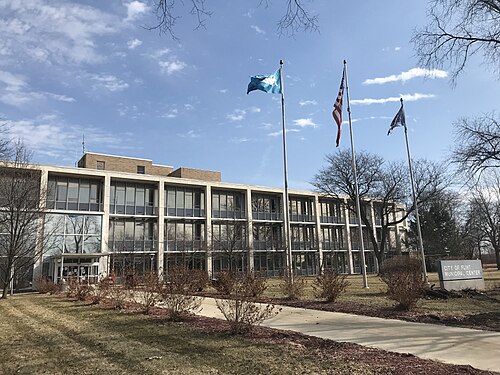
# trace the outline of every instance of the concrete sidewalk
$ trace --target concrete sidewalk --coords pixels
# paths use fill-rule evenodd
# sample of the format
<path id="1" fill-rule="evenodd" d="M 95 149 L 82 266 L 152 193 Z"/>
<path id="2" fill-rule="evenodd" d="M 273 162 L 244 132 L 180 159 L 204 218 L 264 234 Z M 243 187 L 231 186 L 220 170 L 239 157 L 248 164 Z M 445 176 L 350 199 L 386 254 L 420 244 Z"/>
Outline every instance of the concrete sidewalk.
<path id="1" fill-rule="evenodd" d="M 284 330 L 290 330 L 309 335 L 341 342 L 349 342 L 394 352 L 414 354 L 419 357 L 459 365 L 470 365 L 481 370 L 500 371 L 500 333 L 494 332 L 419 323 L 406 322 L 398 320 L 386 319 L 282 306 L 276 306 L 283 309 L 277 316 L 264 322 L 263 326 Z M 212 298 L 205 298 L 199 315 L 224 319 Z"/>

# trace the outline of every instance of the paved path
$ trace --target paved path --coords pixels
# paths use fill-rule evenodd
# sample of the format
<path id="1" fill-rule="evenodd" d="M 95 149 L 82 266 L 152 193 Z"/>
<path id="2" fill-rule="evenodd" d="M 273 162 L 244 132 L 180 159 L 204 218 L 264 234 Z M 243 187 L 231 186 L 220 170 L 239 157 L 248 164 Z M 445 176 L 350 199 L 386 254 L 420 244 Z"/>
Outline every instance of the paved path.
<path id="1" fill-rule="evenodd" d="M 426 358 L 448 363 L 463 365 L 470 365 L 479 369 L 494 371 L 500 371 L 500 333 L 494 332 L 419 323 L 404 322 L 404 321 L 298 308 L 279 306 L 283 309 L 277 316 L 264 322 L 264 326 L 279 329 L 296 331 L 304 334 L 342 342 L 349 342 L 390 351 L 404 353 L 410 353 L 422 358 Z M 224 319 L 222 315 L 217 308 L 214 299 L 205 298 L 200 315 Z"/>

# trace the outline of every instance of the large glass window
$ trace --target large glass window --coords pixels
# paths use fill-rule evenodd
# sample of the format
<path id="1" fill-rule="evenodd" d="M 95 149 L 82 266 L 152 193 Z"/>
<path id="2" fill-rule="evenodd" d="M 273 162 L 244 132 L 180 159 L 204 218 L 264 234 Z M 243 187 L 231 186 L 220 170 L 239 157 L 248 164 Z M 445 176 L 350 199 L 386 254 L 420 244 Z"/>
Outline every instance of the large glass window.
<path id="1" fill-rule="evenodd" d="M 165 251 L 172 252 L 176 251 L 181 252 L 200 251 L 205 250 L 205 224 L 203 221 L 191 220 L 174 220 L 176 221 L 169 220 L 165 226 L 165 239 L 167 243 L 165 247 Z"/>
<path id="2" fill-rule="evenodd" d="M 311 225 L 291 225 L 292 250 L 312 250 L 317 249 L 316 242 L 315 227 Z"/>
<path id="3" fill-rule="evenodd" d="M 253 245 L 255 250 L 282 250 L 286 247 L 283 241 L 282 230 L 282 224 L 260 224 L 254 223 L 253 228 Z"/>
<path id="4" fill-rule="evenodd" d="M 283 276 L 285 272 L 285 252 L 260 252 L 256 251 L 254 254 L 254 272 L 261 274 L 263 276 L 271 277 L 278 276 Z"/>
<path id="5" fill-rule="evenodd" d="M 115 252 L 148 252 L 153 251 L 157 248 L 156 245 L 157 222 L 153 219 L 129 219 L 113 218 L 110 220 L 109 235 L 109 250 Z"/>
<path id="6" fill-rule="evenodd" d="M 254 220 L 275 220 L 279 221 L 282 220 L 281 197 L 280 195 L 274 195 L 254 193 L 252 195 L 252 216 Z"/>
<path id="7" fill-rule="evenodd" d="M 62 176 L 57 176 L 49 175 L 47 199 L 46 206 L 50 209 L 84 211 L 102 211 L 102 181 L 89 179 L 70 178 Z"/>
<path id="8" fill-rule="evenodd" d="M 321 223 L 343 223 L 343 216 L 344 207 L 341 202 L 336 200 L 330 199 L 320 199 L 319 203 L 320 205 L 320 219 Z"/>
<path id="9" fill-rule="evenodd" d="M 58 255 L 64 253 L 87 254 L 101 252 L 101 227 L 102 217 L 97 215 L 78 215 L 46 214 L 45 231 L 49 239 L 45 255 Z"/>
<path id="10" fill-rule="evenodd" d="M 212 234 L 213 250 L 227 252 L 229 253 L 237 251 L 242 251 L 247 249 L 246 232 L 247 234 L 247 225 L 246 221 L 221 221 L 212 223 Z"/>
<path id="11" fill-rule="evenodd" d="M 289 201 L 290 207 L 290 220 L 297 222 L 312 222 L 315 220 L 314 209 L 314 199 L 306 197 L 290 197 Z"/>
<path id="12" fill-rule="evenodd" d="M 205 193 L 202 189 L 174 186 L 166 186 L 165 191 L 165 203 L 166 201 L 165 215 L 169 217 L 205 217 Z"/>
<path id="13" fill-rule="evenodd" d="M 358 250 L 360 249 L 360 245 L 359 228 L 357 227 L 351 227 L 350 230 L 351 244 L 351 248 L 354 250 Z M 365 227 L 362 228 L 364 250 L 365 249 L 373 249 L 373 245 L 369 231 L 369 229 Z"/>
<path id="14" fill-rule="evenodd" d="M 157 215 L 158 199 L 158 190 L 155 186 L 146 184 L 124 183 L 126 182 L 111 181 L 110 198 L 110 214 L 116 214 L 139 215 Z"/>
<path id="15" fill-rule="evenodd" d="M 321 227 L 323 242 L 323 250 L 331 250 L 336 249 L 334 250 L 344 249 L 343 232 L 343 227 L 337 226 L 323 226 Z"/>
<path id="16" fill-rule="evenodd" d="M 244 193 L 235 191 L 212 191 L 212 217 L 217 218 L 229 218 L 240 219 L 246 217 L 245 198 Z"/>

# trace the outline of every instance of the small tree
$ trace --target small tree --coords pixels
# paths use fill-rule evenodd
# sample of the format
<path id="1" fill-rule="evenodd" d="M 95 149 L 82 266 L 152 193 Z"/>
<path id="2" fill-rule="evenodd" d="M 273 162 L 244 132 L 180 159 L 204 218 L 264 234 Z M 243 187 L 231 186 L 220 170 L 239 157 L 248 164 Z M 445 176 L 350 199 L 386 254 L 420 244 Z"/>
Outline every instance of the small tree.
<path id="1" fill-rule="evenodd" d="M 249 274 L 237 279 L 236 279 L 232 293 L 229 299 L 219 299 L 215 301 L 218 308 L 230 324 L 232 333 L 238 334 L 250 331 L 257 325 L 259 325 L 265 320 L 275 316 L 278 312 L 272 304 L 262 304 L 251 301 L 252 299 L 261 295 L 265 289 L 254 275 Z"/>
<path id="2" fill-rule="evenodd" d="M 279 284 L 279 288 L 280 292 L 284 295 L 285 299 L 290 300 L 295 300 L 299 299 L 304 295 L 305 289 L 306 284 L 304 279 L 296 276 L 292 279 L 289 275 L 284 275 L 281 279 Z"/>
<path id="3" fill-rule="evenodd" d="M 183 266 L 175 266 L 170 268 L 162 292 L 162 300 L 164 305 L 168 312 L 170 320 L 175 321 L 179 320 L 185 315 L 191 313 L 201 311 L 200 307 L 204 297 L 195 296 L 193 295 L 197 290 L 198 283 L 196 279 L 193 279 L 191 271 Z"/>
<path id="4" fill-rule="evenodd" d="M 425 282 L 423 277 L 421 260 L 410 257 L 398 256 L 385 260 L 380 269 L 379 275 L 382 280 L 388 286 L 387 294 L 389 298 L 399 303 L 398 307 L 404 310 L 409 310 L 415 306 L 419 299 L 423 296 L 424 292 Z"/>
<path id="5" fill-rule="evenodd" d="M 317 276 L 313 286 L 316 292 L 316 296 L 319 298 L 324 298 L 328 302 L 335 302 L 338 298 L 346 289 L 349 285 L 349 283 L 346 279 L 347 275 L 343 275 L 336 272 L 332 270 L 326 270 L 319 276 Z"/>
<path id="6" fill-rule="evenodd" d="M 134 297 L 137 303 L 141 304 L 143 306 L 145 314 L 149 314 L 151 308 L 155 306 L 161 299 L 161 293 L 163 288 L 163 284 L 159 276 L 156 272 L 149 272 L 139 278 L 139 285 L 135 289 Z"/>

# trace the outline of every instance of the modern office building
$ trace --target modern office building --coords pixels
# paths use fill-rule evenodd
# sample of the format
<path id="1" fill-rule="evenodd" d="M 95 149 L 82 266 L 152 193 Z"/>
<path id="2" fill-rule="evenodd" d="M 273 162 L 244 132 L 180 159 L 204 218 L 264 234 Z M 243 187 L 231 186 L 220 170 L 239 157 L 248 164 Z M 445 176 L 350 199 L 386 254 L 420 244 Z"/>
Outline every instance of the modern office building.
<path id="1" fill-rule="evenodd" d="M 71 276 L 94 279 L 112 272 L 119 276 L 143 273 L 149 271 L 167 272 L 171 265 L 182 263 L 195 268 L 205 269 L 212 277 L 222 270 L 252 270 L 268 276 L 279 276 L 285 271 L 284 218 L 283 211 L 284 189 L 221 182 L 221 172 L 156 165 L 149 160 L 92 153 L 87 153 L 79 160 L 77 168 L 38 165 L 34 167 L 40 170 L 41 187 L 47 191 L 45 229 L 52 234 L 53 240 L 35 266 L 34 278 L 41 274 L 56 281 Z M 342 273 L 359 273 L 361 268 L 357 218 L 348 211 L 346 199 L 326 197 L 314 192 L 290 190 L 289 201 L 293 269 L 300 275 L 317 275 L 322 267 L 333 268 Z M 390 251 L 402 250 L 405 231 L 404 223 L 391 229 L 388 240 Z M 368 272 L 377 272 L 377 265 L 367 231 L 363 230 Z M 374 224 L 374 235 L 381 237 L 375 202 L 366 202 Z"/>

